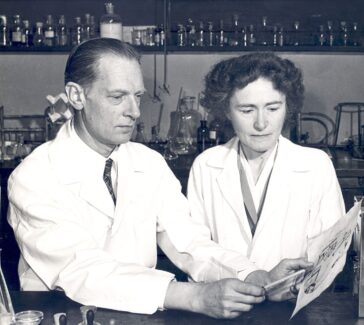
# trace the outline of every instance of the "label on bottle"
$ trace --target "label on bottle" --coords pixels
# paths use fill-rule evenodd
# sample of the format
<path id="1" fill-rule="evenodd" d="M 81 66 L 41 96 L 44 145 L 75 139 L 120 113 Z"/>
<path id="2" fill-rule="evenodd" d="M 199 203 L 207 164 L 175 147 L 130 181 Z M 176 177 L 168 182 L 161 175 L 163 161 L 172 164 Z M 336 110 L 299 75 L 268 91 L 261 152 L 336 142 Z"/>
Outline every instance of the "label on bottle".
<path id="1" fill-rule="evenodd" d="M 15 31 L 13 32 L 12 33 L 12 41 L 15 42 L 21 42 L 22 35 L 21 31 Z"/>
<path id="2" fill-rule="evenodd" d="M 209 138 L 212 140 L 216 140 L 216 130 L 210 130 L 209 133 Z"/>
<path id="3" fill-rule="evenodd" d="M 55 32 L 52 30 L 46 30 L 44 34 L 46 38 L 54 38 L 55 36 Z"/>
<path id="4" fill-rule="evenodd" d="M 101 23 L 100 26 L 100 36 L 102 37 L 109 38 L 113 38 L 117 39 L 122 40 L 122 24 L 120 23 Z"/>

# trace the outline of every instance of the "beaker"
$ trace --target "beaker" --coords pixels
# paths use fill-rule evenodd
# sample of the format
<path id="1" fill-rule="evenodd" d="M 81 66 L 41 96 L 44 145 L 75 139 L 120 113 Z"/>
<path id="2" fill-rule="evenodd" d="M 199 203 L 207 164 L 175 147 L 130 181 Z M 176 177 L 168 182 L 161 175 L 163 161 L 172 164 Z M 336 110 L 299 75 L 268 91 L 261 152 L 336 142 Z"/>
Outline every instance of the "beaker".
<path id="1" fill-rule="evenodd" d="M 3 272 L 1 266 L 1 247 L 0 250 L 0 325 L 4 325 L 15 324 L 14 321 L 14 311 L 10 295 L 7 286 Z"/>

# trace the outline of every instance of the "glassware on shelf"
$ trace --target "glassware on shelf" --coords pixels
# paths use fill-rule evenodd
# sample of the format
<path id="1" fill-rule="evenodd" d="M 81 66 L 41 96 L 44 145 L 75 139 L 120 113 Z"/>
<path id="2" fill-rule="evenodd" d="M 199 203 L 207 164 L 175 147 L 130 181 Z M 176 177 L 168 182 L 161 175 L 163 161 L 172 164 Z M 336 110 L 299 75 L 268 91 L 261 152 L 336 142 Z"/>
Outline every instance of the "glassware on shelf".
<path id="1" fill-rule="evenodd" d="M 35 32 L 33 36 L 33 45 L 36 47 L 40 47 L 44 45 L 44 39 L 43 26 L 43 22 L 36 22 L 36 27 Z"/>
<path id="2" fill-rule="evenodd" d="M 68 29 L 66 24 L 66 20 L 64 15 L 60 15 L 59 20 L 58 26 L 57 27 L 56 38 L 56 42 L 57 46 L 66 46 L 69 44 L 69 40 Z"/>
<path id="3" fill-rule="evenodd" d="M 29 47 L 33 45 L 32 42 L 32 32 L 30 28 L 29 20 L 23 20 L 22 40 L 21 42 L 23 47 Z"/>
<path id="4" fill-rule="evenodd" d="M 11 42 L 12 46 L 21 46 L 22 34 L 22 28 L 21 24 L 20 15 L 14 15 L 13 24 L 11 30 Z"/>
<path id="5" fill-rule="evenodd" d="M 184 47 L 182 46 L 186 46 L 187 42 L 186 43 L 187 36 L 185 27 L 181 24 L 178 24 L 177 35 L 177 46 Z"/>
<path id="6" fill-rule="evenodd" d="M 267 20 L 268 20 L 267 16 L 263 16 L 262 19 L 261 23 L 261 27 L 258 34 L 259 34 L 259 39 L 258 44 L 263 46 L 270 45 L 272 44 L 272 40 L 271 42 L 270 37 L 269 29 L 267 24 Z"/>
<path id="7" fill-rule="evenodd" d="M 215 44 L 214 37 L 213 22 L 208 22 L 208 46 L 214 46 Z"/>
<path id="8" fill-rule="evenodd" d="M 330 46 L 334 46 L 336 42 L 333 27 L 333 22 L 331 21 L 327 21 L 327 45 Z"/>
<path id="9" fill-rule="evenodd" d="M 359 29 L 358 24 L 357 22 L 353 22 L 352 25 L 352 36 L 351 45 L 354 46 L 361 46 L 361 40 L 360 33 Z"/>
<path id="10" fill-rule="evenodd" d="M 349 34 L 347 25 L 346 21 L 341 21 L 340 24 L 340 45 L 344 46 L 348 46 L 349 44 Z"/>
<path id="11" fill-rule="evenodd" d="M 47 46 L 51 47 L 55 46 L 55 29 L 53 21 L 53 16 L 49 14 L 50 15 L 47 15 L 46 23 L 44 26 L 44 45 Z"/>
<path id="12" fill-rule="evenodd" d="M 226 41 L 225 36 L 224 25 L 224 21 L 222 20 L 220 20 L 220 23 L 219 32 L 217 36 L 218 36 L 218 45 L 222 47 L 225 46 L 225 39 Z"/>
<path id="13" fill-rule="evenodd" d="M 201 47 L 205 46 L 205 37 L 204 24 L 201 20 L 199 23 L 199 27 L 196 34 L 197 35 L 196 44 L 196 45 Z"/>
<path id="14" fill-rule="evenodd" d="M 83 27 L 81 21 L 81 17 L 78 16 L 74 18 L 74 24 L 71 31 L 71 42 L 73 46 L 76 45 L 80 44 L 82 42 L 83 32 Z"/>
<path id="15" fill-rule="evenodd" d="M 248 46 L 255 46 L 256 44 L 256 38 L 254 29 L 254 25 L 252 23 L 250 26 L 249 24 L 248 31 Z"/>
<path id="16" fill-rule="evenodd" d="M 0 324 L 7 324 L 5 325 L 16 324 L 12 321 L 14 321 L 14 311 L 11 299 L 5 279 L 2 269 L 1 264 L 1 247 L 0 250 Z"/>
<path id="17" fill-rule="evenodd" d="M 10 44 L 9 32 L 7 24 L 7 17 L 4 15 L 0 15 L 0 46 L 9 46 Z"/>
<path id="18" fill-rule="evenodd" d="M 315 45 L 321 46 L 325 46 L 327 42 L 326 41 L 326 36 L 325 34 L 324 25 L 319 25 L 318 33 L 317 33 Z"/>
<path id="19" fill-rule="evenodd" d="M 113 3 L 109 2 L 105 4 L 105 14 L 101 16 L 100 21 L 100 36 L 102 37 L 111 38 L 115 38 L 121 40 L 122 40 L 122 23 L 121 18 L 118 14 L 114 13 L 114 7 Z"/>
<path id="20" fill-rule="evenodd" d="M 239 28 L 239 18 L 238 14 L 234 14 L 233 17 L 232 35 L 231 36 L 229 41 L 229 45 L 232 46 L 239 46 L 240 44 L 240 38 L 239 33 L 240 35 Z"/>
<path id="21" fill-rule="evenodd" d="M 300 22 L 298 21 L 294 21 L 293 26 L 293 31 L 292 36 L 291 45 L 296 46 L 302 45 L 302 43 L 300 35 Z"/>

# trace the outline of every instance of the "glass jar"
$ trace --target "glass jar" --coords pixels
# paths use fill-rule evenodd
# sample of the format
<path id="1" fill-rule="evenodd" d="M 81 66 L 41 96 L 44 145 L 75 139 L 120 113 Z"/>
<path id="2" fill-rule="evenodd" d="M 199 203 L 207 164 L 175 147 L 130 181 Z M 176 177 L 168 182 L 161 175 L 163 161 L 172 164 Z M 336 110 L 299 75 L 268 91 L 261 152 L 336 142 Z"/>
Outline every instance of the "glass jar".
<path id="1" fill-rule="evenodd" d="M 122 40 L 122 24 L 121 17 L 117 14 L 114 13 L 114 6 L 112 3 L 108 2 L 109 3 L 105 3 L 105 9 L 106 13 L 105 14 L 101 16 L 100 23 L 100 36 L 102 37 L 111 38 L 115 38 L 121 40 Z"/>

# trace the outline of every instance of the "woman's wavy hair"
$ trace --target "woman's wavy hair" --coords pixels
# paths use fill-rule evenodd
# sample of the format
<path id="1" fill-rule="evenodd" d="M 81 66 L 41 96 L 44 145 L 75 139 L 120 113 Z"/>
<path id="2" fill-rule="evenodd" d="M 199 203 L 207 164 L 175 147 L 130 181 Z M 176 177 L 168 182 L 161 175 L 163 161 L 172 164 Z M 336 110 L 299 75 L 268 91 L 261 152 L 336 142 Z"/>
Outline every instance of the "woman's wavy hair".
<path id="1" fill-rule="evenodd" d="M 205 87 L 201 101 L 201 105 L 210 113 L 219 119 L 226 120 L 226 114 L 228 111 L 231 97 L 237 89 L 242 89 L 252 82 L 262 77 L 271 81 L 274 88 L 282 93 L 286 96 L 287 113 L 285 122 L 290 124 L 296 122 L 297 113 L 302 109 L 304 97 L 304 89 L 302 73 L 300 69 L 296 67 L 292 61 L 281 58 L 273 53 L 265 52 L 257 52 L 221 61 L 212 67 L 212 68 L 205 78 Z"/>

